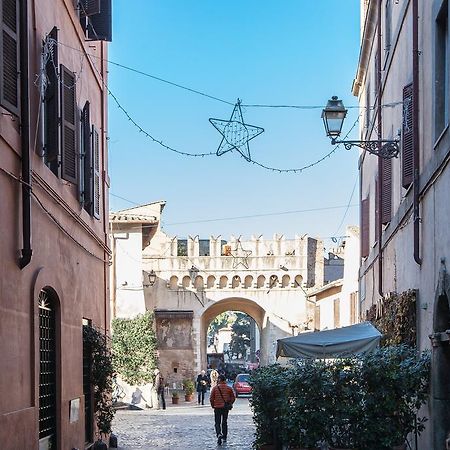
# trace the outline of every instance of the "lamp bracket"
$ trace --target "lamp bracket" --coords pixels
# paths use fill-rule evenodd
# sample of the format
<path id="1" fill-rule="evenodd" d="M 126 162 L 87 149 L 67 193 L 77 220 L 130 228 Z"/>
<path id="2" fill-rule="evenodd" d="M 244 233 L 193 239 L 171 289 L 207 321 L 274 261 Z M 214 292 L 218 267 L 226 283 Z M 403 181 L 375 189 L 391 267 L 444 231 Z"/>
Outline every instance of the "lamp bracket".
<path id="1" fill-rule="evenodd" d="M 370 153 L 380 157 L 386 159 L 397 157 L 400 149 L 398 140 L 381 140 L 359 141 L 339 141 L 332 138 L 332 145 L 340 144 L 344 145 L 345 149 L 350 150 L 354 146 L 358 147 Z"/>

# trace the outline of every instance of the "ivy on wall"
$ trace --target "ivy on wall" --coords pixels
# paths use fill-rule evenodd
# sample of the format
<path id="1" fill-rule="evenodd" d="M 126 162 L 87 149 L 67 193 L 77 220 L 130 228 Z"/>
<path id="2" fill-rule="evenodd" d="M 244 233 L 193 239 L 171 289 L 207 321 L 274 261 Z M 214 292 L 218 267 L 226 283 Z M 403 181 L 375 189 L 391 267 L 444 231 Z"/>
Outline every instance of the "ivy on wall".
<path id="1" fill-rule="evenodd" d="M 408 290 L 399 294 L 395 293 L 391 293 L 376 304 L 366 311 L 366 320 L 370 321 L 383 335 L 381 342 L 382 346 L 405 344 L 411 346 L 416 346 L 416 290 Z"/>
<path id="2" fill-rule="evenodd" d="M 154 322 L 154 314 L 149 311 L 132 319 L 115 318 L 112 323 L 113 335 L 112 340 L 113 360 L 115 369 L 120 375 L 124 381 L 132 385 L 137 385 L 149 383 L 153 378 L 153 372 L 157 364 L 156 357 L 157 343 L 155 333 L 153 326 Z"/>
<path id="3" fill-rule="evenodd" d="M 112 362 L 112 357 L 108 340 L 108 336 L 92 326 L 83 325 L 83 341 L 89 350 L 91 357 L 91 381 L 94 388 L 94 409 L 97 426 L 100 434 L 107 434 L 111 432 L 111 425 L 115 412 L 113 408 L 111 399 L 113 379 L 115 373 Z"/>

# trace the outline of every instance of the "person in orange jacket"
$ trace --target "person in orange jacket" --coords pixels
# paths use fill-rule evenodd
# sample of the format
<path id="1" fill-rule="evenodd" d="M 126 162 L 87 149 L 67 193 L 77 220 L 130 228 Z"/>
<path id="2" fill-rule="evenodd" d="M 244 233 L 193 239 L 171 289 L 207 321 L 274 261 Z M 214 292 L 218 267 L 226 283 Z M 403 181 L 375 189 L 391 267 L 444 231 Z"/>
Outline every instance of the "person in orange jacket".
<path id="1" fill-rule="evenodd" d="M 224 375 L 220 375 L 218 379 L 218 384 L 211 390 L 210 397 L 210 402 L 211 406 L 214 410 L 216 435 L 218 439 L 217 443 L 220 445 L 227 440 L 228 426 L 227 422 L 229 410 L 230 410 L 235 400 L 235 395 L 233 389 L 226 384 L 226 379 Z"/>

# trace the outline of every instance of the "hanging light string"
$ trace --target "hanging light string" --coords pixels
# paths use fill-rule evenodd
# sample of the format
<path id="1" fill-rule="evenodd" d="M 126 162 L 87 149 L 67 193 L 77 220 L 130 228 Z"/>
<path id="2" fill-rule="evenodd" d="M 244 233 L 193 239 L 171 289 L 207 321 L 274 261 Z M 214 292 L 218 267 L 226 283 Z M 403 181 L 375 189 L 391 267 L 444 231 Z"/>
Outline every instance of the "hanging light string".
<path id="1" fill-rule="evenodd" d="M 53 43 L 67 47 L 77 51 L 81 53 L 91 60 L 92 66 L 101 79 L 104 86 L 108 93 L 113 99 L 117 106 L 138 131 L 152 141 L 165 149 L 183 156 L 194 157 L 216 156 L 216 152 L 212 152 L 192 153 L 179 150 L 164 143 L 162 140 L 155 137 L 141 126 L 122 105 L 117 97 L 111 90 L 100 72 L 94 63 L 90 58 L 95 58 L 111 64 L 118 64 L 100 57 L 60 42 L 50 39 Z M 281 173 L 300 173 L 319 164 L 337 151 L 339 144 L 337 144 L 331 151 L 319 159 L 302 167 L 294 168 L 278 168 L 267 165 L 253 159 L 247 160 L 246 161 L 269 171 Z M 228 104 L 235 105 L 232 103 L 189 88 L 186 88 L 188 90 Z M 288 107 L 288 105 L 245 105 L 248 107 Z M 310 106 L 290 105 L 293 107 L 307 109 L 317 109 L 323 107 L 317 106 Z M 344 138 L 345 140 L 359 121 L 362 111 Z M 121 67 L 138 72 L 142 71 L 121 65 Z M 171 82 L 167 82 L 170 84 L 185 88 L 185 87 Z M 52 60 L 56 73 L 58 73 L 56 66 Z M 142 74 L 153 77 L 152 75 L 142 72 Z M 159 79 L 166 82 L 167 80 Z M 59 80 L 60 84 L 63 81 Z M 392 107 L 394 104 L 390 104 Z"/>
<path id="2" fill-rule="evenodd" d="M 338 144 L 333 147 L 331 151 L 319 159 L 313 162 L 302 167 L 296 168 L 287 168 L 289 169 L 271 167 L 257 161 L 253 160 L 248 161 L 262 168 L 273 172 L 284 173 L 300 173 L 319 164 L 328 158 L 337 151 L 341 144 Z M 343 140 L 345 140 L 349 135 L 358 123 L 362 113 L 362 111 L 357 117 L 355 121 L 349 130 L 344 137 Z"/>
<path id="3" fill-rule="evenodd" d="M 223 103 L 234 106 L 235 102 L 228 101 L 220 98 L 186 86 L 171 81 L 151 74 L 135 68 L 110 60 L 102 58 L 99 56 L 86 52 L 79 48 L 74 47 L 64 43 L 54 41 L 59 45 L 63 46 L 84 54 L 88 57 L 100 60 L 107 63 L 132 72 L 155 80 L 190 92 Z M 256 104 L 242 104 L 241 107 L 264 108 L 288 108 L 304 110 L 317 109 L 323 109 L 326 105 L 284 105 Z M 368 109 L 373 110 L 377 108 L 376 106 L 372 106 L 368 107 L 359 105 L 353 105 L 345 107 L 348 109 Z M 380 106 L 388 108 L 403 104 L 403 101 L 398 101 L 385 104 Z"/>

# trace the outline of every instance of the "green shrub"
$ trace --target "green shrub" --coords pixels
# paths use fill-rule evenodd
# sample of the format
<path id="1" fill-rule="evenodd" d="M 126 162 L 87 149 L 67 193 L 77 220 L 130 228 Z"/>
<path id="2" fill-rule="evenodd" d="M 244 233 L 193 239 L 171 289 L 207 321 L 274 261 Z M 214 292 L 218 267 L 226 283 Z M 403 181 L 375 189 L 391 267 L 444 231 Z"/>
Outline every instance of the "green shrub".
<path id="1" fill-rule="evenodd" d="M 149 311 L 132 319 L 125 319 L 117 318 L 113 320 L 112 325 L 113 331 L 112 342 L 113 360 L 115 369 L 119 373 L 123 380 L 132 385 L 137 385 L 149 383 L 153 380 L 153 372 L 157 365 L 156 354 L 156 339 L 153 327 L 153 313 Z"/>

